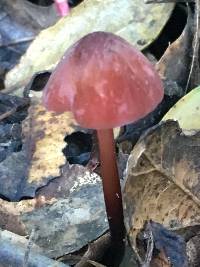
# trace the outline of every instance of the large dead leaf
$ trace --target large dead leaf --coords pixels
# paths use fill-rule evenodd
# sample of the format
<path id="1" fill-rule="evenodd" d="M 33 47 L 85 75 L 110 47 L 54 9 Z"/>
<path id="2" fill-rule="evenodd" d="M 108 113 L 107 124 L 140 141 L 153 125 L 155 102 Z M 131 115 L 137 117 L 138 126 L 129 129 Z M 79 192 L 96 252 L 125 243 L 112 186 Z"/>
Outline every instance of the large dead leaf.
<path id="1" fill-rule="evenodd" d="M 34 73 L 40 71 L 50 69 L 58 62 L 68 47 L 85 35 L 94 31 L 106 31 L 115 33 L 123 37 L 140 49 L 144 48 L 152 42 L 158 36 L 169 17 L 174 6 L 174 4 L 160 4 L 146 5 L 143 1 L 137 0 L 129 0 L 125 1 L 117 0 L 85 0 L 65 18 L 60 20 L 56 25 L 42 32 L 30 46 L 25 56 L 21 60 L 19 65 L 8 73 L 5 83 L 7 88 L 24 86 Z"/>
<path id="2" fill-rule="evenodd" d="M 24 120 L 22 132 L 23 136 L 23 143 L 22 152 L 14 153 L 5 160 L 0 163 L 0 174 L 1 178 L 0 183 L 0 194 L 3 195 L 12 200 L 18 200 L 24 196 L 34 197 L 36 188 L 46 185 L 45 184 L 54 177 L 60 176 L 60 167 L 65 164 L 66 159 L 62 151 L 66 144 L 64 140 L 66 134 L 71 134 L 76 128 L 74 121 L 69 112 L 58 115 L 46 111 L 44 107 L 40 104 L 32 104 L 30 108 L 28 117 Z"/>
<path id="3" fill-rule="evenodd" d="M 124 200 L 125 222 L 127 230 L 132 242 L 135 243 L 135 238 L 138 232 L 143 226 L 145 221 L 151 219 L 156 222 L 158 222 L 171 229 L 175 229 L 194 225 L 200 223 L 200 167 L 200 148 L 200 131 L 190 136 L 184 135 L 176 122 L 172 121 L 168 121 L 152 129 L 142 137 L 133 150 L 128 161 L 128 163 L 124 193 Z"/>
<path id="4" fill-rule="evenodd" d="M 61 169 L 62 175 L 58 178 L 54 179 L 48 183 L 48 186 L 44 187 L 39 190 L 35 199 L 29 200 L 25 200 L 18 202 L 9 202 L 0 200 L 0 227 L 21 235 L 28 235 L 34 230 L 33 242 L 42 249 L 44 255 L 55 258 L 75 251 L 86 245 L 93 240 L 97 239 L 101 235 L 108 229 L 101 180 L 97 174 L 89 172 L 85 167 L 77 165 L 67 165 Z"/>
<path id="5" fill-rule="evenodd" d="M 6 266 L 19 267 L 24 266 L 28 264 L 28 266 L 33 266 L 64 267 L 69 267 L 69 265 L 64 264 L 58 261 L 52 260 L 47 257 L 45 257 L 42 253 L 41 249 L 31 243 L 32 241 L 33 240 L 28 240 L 24 237 L 17 235 L 5 230 L 0 230 L 0 266 Z"/>
<path id="6" fill-rule="evenodd" d="M 46 250 L 45 254 L 51 257 L 57 257 L 71 252 L 81 248 L 89 242 L 95 239 L 108 229 L 105 210 L 101 180 L 99 176 L 84 169 L 84 167 L 73 165 L 65 175 L 65 183 L 59 184 L 61 185 L 56 188 L 54 196 L 49 201 L 51 205 L 41 205 L 41 207 L 31 212 L 24 213 L 21 217 L 21 219 L 25 226 L 28 233 L 30 233 L 32 229 L 35 229 L 35 243 L 41 247 L 45 248 Z M 64 185 L 70 178 L 72 186 L 65 189 Z M 46 197 L 44 193 L 44 198 L 48 198 L 48 192 L 46 192 Z"/>
<path id="7" fill-rule="evenodd" d="M 181 128 L 185 130 L 200 130 L 200 87 L 196 87 L 198 88 L 194 89 L 189 93 L 178 101 L 167 113 L 164 117 L 163 120 L 173 119 L 178 121 Z"/>

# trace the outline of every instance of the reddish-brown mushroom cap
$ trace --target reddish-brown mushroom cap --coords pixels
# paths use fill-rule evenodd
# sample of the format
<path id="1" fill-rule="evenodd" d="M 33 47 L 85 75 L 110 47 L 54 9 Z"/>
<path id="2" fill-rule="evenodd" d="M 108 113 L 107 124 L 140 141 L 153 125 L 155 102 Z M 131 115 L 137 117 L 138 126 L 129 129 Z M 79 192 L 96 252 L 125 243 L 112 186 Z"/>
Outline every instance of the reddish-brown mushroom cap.
<path id="1" fill-rule="evenodd" d="M 57 112 L 71 111 L 80 125 L 87 128 L 101 129 L 112 128 L 130 123 L 136 121 L 152 111 L 163 98 L 163 88 L 160 78 L 149 61 L 142 54 L 126 41 L 119 37 L 111 33 L 99 32 L 94 32 L 84 37 L 68 49 L 60 62 L 51 76 L 45 88 L 43 96 L 43 102 L 47 109 Z"/>

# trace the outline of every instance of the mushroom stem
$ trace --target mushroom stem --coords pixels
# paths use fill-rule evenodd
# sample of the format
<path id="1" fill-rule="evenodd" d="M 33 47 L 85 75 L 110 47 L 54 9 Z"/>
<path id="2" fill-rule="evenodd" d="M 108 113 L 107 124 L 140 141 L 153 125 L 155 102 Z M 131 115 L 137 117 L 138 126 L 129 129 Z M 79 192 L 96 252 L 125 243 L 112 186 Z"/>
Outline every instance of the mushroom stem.
<path id="1" fill-rule="evenodd" d="M 107 214 L 111 235 L 112 239 L 115 241 L 122 241 L 124 234 L 123 210 L 122 204 L 122 200 L 120 183 L 117 165 L 113 129 L 101 129 L 97 130 L 97 134 L 99 146 L 100 153 L 101 173 L 103 186 L 104 196 Z"/>

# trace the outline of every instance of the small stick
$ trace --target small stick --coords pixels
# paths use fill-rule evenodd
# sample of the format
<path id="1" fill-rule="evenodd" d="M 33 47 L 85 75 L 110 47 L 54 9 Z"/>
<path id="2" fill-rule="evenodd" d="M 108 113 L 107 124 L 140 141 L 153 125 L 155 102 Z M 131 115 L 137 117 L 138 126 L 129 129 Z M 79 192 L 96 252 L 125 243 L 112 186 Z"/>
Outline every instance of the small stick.
<path id="1" fill-rule="evenodd" d="M 154 241 L 153 234 L 151 230 L 152 229 L 148 229 L 148 233 L 149 231 L 148 236 L 147 247 L 147 251 L 145 257 L 144 264 L 143 262 L 142 267 L 149 267 L 151 262 L 153 253 L 154 245 Z"/>
<path id="2" fill-rule="evenodd" d="M 35 36 L 30 36 L 32 37 L 27 37 L 22 39 L 16 40 L 18 41 L 15 41 L 11 42 L 13 41 L 4 44 L 4 43 L 0 45 L 0 48 L 8 47 L 9 46 L 13 46 L 23 43 L 29 42 L 34 40 L 35 38 Z"/>
<path id="3" fill-rule="evenodd" d="M 30 103 L 29 100 L 30 99 L 25 99 L 26 101 L 24 103 L 20 104 L 16 107 L 13 107 L 11 110 L 7 111 L 4 113 L 0 115 L 0 121 L 1 121 L 8 117 L 12 115 L 16 112 L 23 108 L 25 108 Z"/>
<path id="4" fill-rule="evenodd" d="M 16 112 L 17 108 L 12 108 L 12 109 L 0 115 L 0 121 L 1 121 L 10 116 Z"/>
<path id="5" fill-rule="evenodd" d="M 23 267 L 28 267 L 29 262 L 28 264 L 30 252 L 33 245 L 34 239 L 35 229 L 32 229 L 31 234 L 30 234 L 28 242 L 26 252 L 25 250 L 24 261 Z"/>

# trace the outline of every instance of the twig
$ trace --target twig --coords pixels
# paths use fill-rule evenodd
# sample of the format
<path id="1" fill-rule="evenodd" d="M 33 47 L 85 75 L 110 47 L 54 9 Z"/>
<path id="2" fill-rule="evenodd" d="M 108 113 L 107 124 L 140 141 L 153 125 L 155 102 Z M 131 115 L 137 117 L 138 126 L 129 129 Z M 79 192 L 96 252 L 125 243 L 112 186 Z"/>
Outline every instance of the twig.
<path id="1" fill-rule="evenodd" d="M 143 262 L 140 256 L 136 247 L 132 244 L 131 245 L 133 250 L 136 257 L 136 260 L 139 265 L 142 266 Z"/>
<path id="2" fill-rule="evenodd" d="M 146 227 L 145 234 L 145 238 L 147 241 L 147 248 L 144 261 L 143 260 L 140 256 L 137 249 L 134 245 L 135 244 L 131 244 L 131 246 L 133 250 L 136 257 L 137 263 L 138 261 L 139 266 L 144 267 L 149 267 L 151 262 L 153 253 L 154 245 L 154 241 L 153 234 L 151 229 L 151 225 L 148 223 Z"/>
<path id="3" fill-rule="evenodd" d="M 186 94 L 188 90 L 189 85 L 194 69 L 194 65 L 195 67 L 196 60 L 198 60 L 197 55 L 198 57 L 199 43 L 199 21 L 200 5 L 199 0 L 196 0 L 196 12 L 195 10 L 196 18 L 196 32 L 194 37 L 193 46 L 193 52 L 191 64 L 190 70 L 186 86 L 185 91 L 184 93 Z"/>
<path id="4" fill-rule="evenodd" d="M 26 107 L 30 104 L 30 100 L 28 98 L 24 98 L 24 102 L 20 104 L 17 104 L 19 105 L 12 108 L 8 111 L 7 111 L 4 113 L 0 115 L 0 121 L 1 121 L 10 116 L 13 115 L 13 114 L 21 109 L 25 108 Z"/>
<path id="5" fill-rule="evenodd" d="M 25 250 L 24 261 L 23 267 L 28 267 L 28 264 L 30 252 L 33 245 L 34 239 L 35 229 L 32 229 L 31 234 L 30 234 L 28 242 L 26 252 Z"/>
<path id="6" fill-rule="evenodd" d="M 16 112 L 17 108 L 12 108 L 12 109 L 0 115 L 0 121 L 1 121 L 6 118 L 10 116 Z"/>
<path id="7" fill-rule="evenodd" d="M 149 267 L 152 259 L 152 256 L 154 247 L 154 243 L 153 234 L 150 228 L 148 230 L 148 235 L 147 250 L 145 257 L 145 260 L 143 264 L 142 263 L 142 267 Z"/>
<path id="8" fill-rule="evenodd" d="M 28 37 L 21 39 L 16 40 L 18 41 L 12 41 L 4 44 L 4 43 L 0 45 L 0 48 L 11 46 L 13 46 L 23 43 L 29 42 L 34 40 L 35 38 L 35 36 L 30 36 L 32 37 Z"/>

